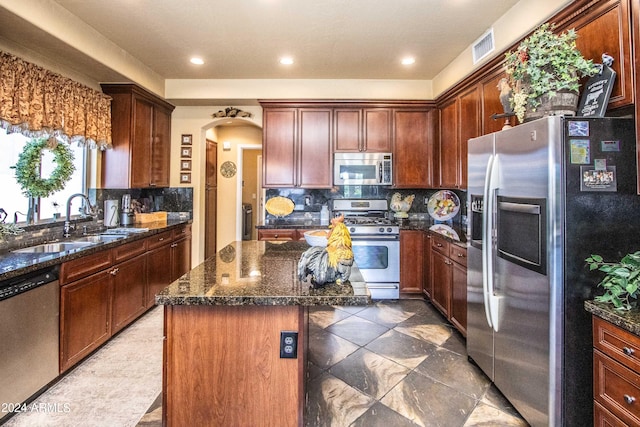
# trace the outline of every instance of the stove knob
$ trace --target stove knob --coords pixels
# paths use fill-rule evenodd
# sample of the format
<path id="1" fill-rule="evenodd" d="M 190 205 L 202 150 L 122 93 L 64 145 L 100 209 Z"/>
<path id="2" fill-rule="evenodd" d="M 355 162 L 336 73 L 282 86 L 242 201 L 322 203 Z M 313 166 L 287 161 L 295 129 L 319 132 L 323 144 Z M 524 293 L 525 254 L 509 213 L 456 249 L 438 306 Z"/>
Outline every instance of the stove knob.
<path id="1" fill-rule="evenodd" d="M 391 233 L 392 232 L 392 228 L 390 227 L 388 227 L 387 230 L 388 233 Z"/>
<path id="2" fill-rule="evenodd" d="M 349 230 L 351 234 L 352 233 L 355 232 L 355 228 L 353 227 L 352 226 Z"/>
<path id="3" fill-rule="evenodd" d="M 380 233 L 384 233 L 384 227 L 380 227 L 379 230 Z"/>

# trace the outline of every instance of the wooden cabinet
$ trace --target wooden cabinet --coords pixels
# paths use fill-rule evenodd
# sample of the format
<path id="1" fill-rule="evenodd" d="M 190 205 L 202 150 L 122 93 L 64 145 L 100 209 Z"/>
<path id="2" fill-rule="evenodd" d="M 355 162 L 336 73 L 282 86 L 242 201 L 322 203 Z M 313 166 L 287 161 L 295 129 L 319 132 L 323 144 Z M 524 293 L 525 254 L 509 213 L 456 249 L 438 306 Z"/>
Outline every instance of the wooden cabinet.
<path id="1" fill-rule="evenodd" d="M 275 241 L 290 241 L 305 240 L 304 236 L 304 232 L 309 231 L 308 229 L 283 229 L 275 228 L 271 229 L 261 228 L 258 231 L 258 240 Z"/>
<path id="2" fill-rule="evenodd" d="M 428 272 L 429 282 L 424 293 L 430 297 L 433 304 L 462 334 L 466 336 L 467 315 L 467 268 L 466 264 L 467 254 L 466 248 L 450 242 L 434 233 L 430 234 L 430 248 L 429 253 L 430 263 Z"/>
<path id="3" fill-rule="evenodd" d="M 133 84 L 104 84 L 101 89 L 112 98 L 112 137 L 113 149 L 102 152 L 102 188 L 131 188 L 168 187 L 170 182 L 171 115 L 174 106 L 160 98 Z"/>
<path id="4" fill-rule="evenodd" d="M 146 256 L 140 255 L 134 258 L 115 265 L 109 273 L 112 275 L 113 287 L 112 333 L 115 333 L 129 324 L 136 318 L 146 311 L 147 307 L 145 296 L 146 288 L 147 288 L 145 271 L 146 269 Z"/>
<path id="5" fill-rule="evenodd" d="M 336 108 L 334 112 L 335 128 L 334 126 L 335 144 L 335 152 L 392 152 L 392 135 L 391 131 L 392 113 L 392 109 L 382 107 L 380 108 Z"/>
<path id="6" fill-rule="evenodd" d="M 112 280 L 111 276 L 106 270 L 65 285 L 61 286 L 60 329 L 60 372 L 64 372 L 109 339 L 111 335 L 111 308 Z"/>
<path id="7" fill-rule="evenodd" d="M 272 108 L 264 106 L 263 118 L 264 122 L 263 135 L 263 187 L 271 187 L 331 188 L 332 182 L 332 109 L 326 108 Z"/>
<path id="8" fill-rule="evenodd" d="M 504 114 L 504 109 L 499 98 L 499 93 L 498 84 L 501 79 L 506 77 L 506 73 L 502 70 L 497 71 L 485 77 L 480 84 L 481 88 L 481 110 L 483 114 L 480 124 L 479 134 L 487 134 L 500 131 L 507 122 L 514 127 L 518 120 L 514 116 L 507 119 L 501 119 L 495 120 L 490 117 L 496 114 Z"/>
<path id="9" fill-rule="evenodd" d="M 455 244 L 450 244 L 450 248 L 451 274 L 451 291 L 450 322 L 466 337 L 467 315 L 467 267 L 466 263 L 467 255 L 467 249 Z"/>
<path id="10" fill-rule="evenodd" d="M 431 254 L 431 241 L 432 237 L 430 232 L 424 232 L 423 235 L 423 277 L 423 285 L 422 292 L 426 298 L 431 299 L 433 294 L 433 283 L 430 276 L 431 268 L 430 264 Z"/>
<path id="11" fill-rule="evenodd" d="M 423 255 L 423 232 L 416 230 L 400 230 L 400 293 L 421 293 L 423 288 L 423 263 L 422 259 Z"/>
<path id="12" fill-rule="evenodd" d="M 440 135 L 437 153 L 437 160 L 438 164 L 435 185 L 441 188 L 460 188 L 460 159 L 459 144 L 458 121 L 458 110 L 459 106 L 457 98 L 443 105 L 440 111 Z"/>
<path id="13" fill-rule="evenodd" d="M 146 304 L 148 308 L 155 304 L 155 295 L 157 294 L 170 284 L 170 279 L 172 275 L 171 250 L 170 239 L 165 244 L 155 247 L 147 252 L 147 281 Z"/>
<path id="14" fill-rule="evenodd" d="M 594 381 L 594 426 L 611 425 L 640 426 L 640 408 L 638 404 L 640 397 L 640 337 L 618 327 L 594 315 L 593 320 L 593 344 L 594 348 L 593 359 Z"/>
<path id="15" fill-rule="evenodd" d="M 171 244 L 171 281 L 177 280 L 179 278 L 184 274 L 191 270 L 191 225 L 178 229 L 174 230 L 173 235 L 173 240 Z"/>
<path id="16" fill-rule="evenodd" d="M 401 188 L 432 188 L 433 184 L 433 116 L 438 110 L 395 110 L 393 124 L 394 181 L 394 187 Z"/>

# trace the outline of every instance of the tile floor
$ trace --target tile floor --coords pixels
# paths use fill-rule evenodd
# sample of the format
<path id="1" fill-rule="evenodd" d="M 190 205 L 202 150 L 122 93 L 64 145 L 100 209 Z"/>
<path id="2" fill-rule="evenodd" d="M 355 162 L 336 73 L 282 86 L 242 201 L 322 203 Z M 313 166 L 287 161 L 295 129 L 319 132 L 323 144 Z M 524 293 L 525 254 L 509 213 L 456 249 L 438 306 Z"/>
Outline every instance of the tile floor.
<path id="1" fill-rule="evenodd" d="M 368 426 L 400 427 L 405 426 L 527 426 L 525 422 L 476 367 L 467 361 L 464 340 L 429 303 L 419 300 L 402 300 L 377 303 L 369 307 L 340 307 L 314 308 L 310 310 L 309 375 L 306 426 Z M 35 402 L 69 404 L 69 410 L 45 413 L 24 413 L 10 419 L 6 427 L 59 426 L 161 426 L 161 405 L 159 394 L 161 387 L 162 309 L 155 308 L 85 361 L 40 397 Z"/>

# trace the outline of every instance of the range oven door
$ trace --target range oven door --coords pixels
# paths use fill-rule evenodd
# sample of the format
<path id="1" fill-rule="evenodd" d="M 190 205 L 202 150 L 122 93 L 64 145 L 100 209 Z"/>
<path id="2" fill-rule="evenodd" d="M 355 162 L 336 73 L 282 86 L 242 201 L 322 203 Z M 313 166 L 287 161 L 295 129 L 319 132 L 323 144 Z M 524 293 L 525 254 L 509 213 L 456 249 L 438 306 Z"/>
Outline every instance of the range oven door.
<path id="1" fill-rule="evenodd" d="M 352 248 L 354 255 L 354 259 L 361 272 L 373 299 L 399 299 L 399 281 L 400 277 L 399 260 L 399 254 L 400 248 L 398 236 L 378 236 L 358 237 L 352 235 Z"/>

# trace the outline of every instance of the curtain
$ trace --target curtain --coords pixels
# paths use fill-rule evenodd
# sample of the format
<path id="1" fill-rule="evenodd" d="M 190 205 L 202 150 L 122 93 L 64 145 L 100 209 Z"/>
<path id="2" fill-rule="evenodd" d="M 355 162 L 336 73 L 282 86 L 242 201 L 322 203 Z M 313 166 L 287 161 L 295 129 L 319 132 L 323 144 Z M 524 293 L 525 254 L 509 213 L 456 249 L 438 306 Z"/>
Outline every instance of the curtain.
<path id="1" fill-rule="evenodd" d="M 55 137 L 68 143 L 74 143 L 104 150 L 111 147 L 111 98 L 100 92 L 7 53 L 0 51 L 0 126 L 10 133 L 21 133 L 28 137 Z"/>

